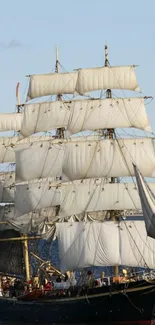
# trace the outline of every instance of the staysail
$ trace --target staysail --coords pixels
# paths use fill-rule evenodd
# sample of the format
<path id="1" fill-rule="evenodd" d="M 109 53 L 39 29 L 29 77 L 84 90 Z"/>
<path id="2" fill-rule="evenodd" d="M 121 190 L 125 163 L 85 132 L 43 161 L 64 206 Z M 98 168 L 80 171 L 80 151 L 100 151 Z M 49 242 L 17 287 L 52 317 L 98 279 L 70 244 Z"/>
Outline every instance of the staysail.
<path id="1" fill-rule="evenodd" d="M 142 175 L 139 171 L 135 165 L 134 166 L 135 174 L 141 202 L 142 209 L 146 227 L 147 233 L 149 237 L 155 238 L 155 195 L 152 190 L 150 184 L 147 184 Z"/>

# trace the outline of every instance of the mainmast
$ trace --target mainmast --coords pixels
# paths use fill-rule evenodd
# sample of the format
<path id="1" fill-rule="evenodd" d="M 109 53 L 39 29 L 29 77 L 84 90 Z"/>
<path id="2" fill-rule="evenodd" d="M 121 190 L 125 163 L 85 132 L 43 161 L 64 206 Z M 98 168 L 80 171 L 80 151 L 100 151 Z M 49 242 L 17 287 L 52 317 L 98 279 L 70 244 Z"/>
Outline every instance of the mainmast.
<path id="1" fill-rule="evenodd" d="M 56 48 L 56 57 L 55 72 L 58 73 L 59 73 L 59 58 L 58 53 L 59 55 L 58 50 L 58 45 Z M 64 128 L 58 128 L 57 131 L 56 136 L 57 134 L 57 138 L 64 138 Z M 60 101 L 62 100 L 62 95 L 60 94 L 57 95 L 57 100 Z"/>
<path id="2" fill-rule="evenodd" d="M 108 47 L 109 46 L 105 45 L 105 67 L 108 67 L 109 66 L 108 53 Z M 113 139 L 114 137 L 114 129 L 109 129 L 107 130 L 108 136 L 109 139 Z M 110 213 L 110 219 L 113 221 L 117 220 L 117 218 L 115 214 L 116 212 L 113 210 L 111 210 Z M 107 89 L 106 92 L 106 98 L 112 98 L 112 94 L 111 89 Z M 113 267 L 114 273 L 116 275 L 118 275 L 119 271 L 118 265 L 117 265 Z M 115 177 L 111 177 L 111 182 L 109 183 L 115 183 L 116 179 Z"/>

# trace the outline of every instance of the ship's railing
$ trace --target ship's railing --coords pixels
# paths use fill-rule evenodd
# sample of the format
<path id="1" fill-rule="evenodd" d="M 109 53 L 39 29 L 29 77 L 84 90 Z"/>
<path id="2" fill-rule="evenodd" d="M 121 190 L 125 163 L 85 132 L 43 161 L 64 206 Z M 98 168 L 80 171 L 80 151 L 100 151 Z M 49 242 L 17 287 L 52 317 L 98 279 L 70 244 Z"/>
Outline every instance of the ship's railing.
<path id="1" fill-rule="evenodd" d="M 155 270 L 146 271 L 142 270 L 139 271 L 131 272 L 124 274 L 122 274 L 122 273 L 116 276 L 104 276 L 104 278 L 103 279 L 97 278 L 99 279 L 95 279 L 99 282 L 101 281 L 101 285 L 111 285 L 111 283 L 126 283 L 138 281 L 142 280 L 149 281 L 147 282 L 155 281 Z"/>
<path id="2" fill-rule="evenodd" d="M 147 281 L 148 282 L 155 282 L 155 270 L 151 270 L 150 272 L 145 272 L 143 275 L 143 279 Z"/>

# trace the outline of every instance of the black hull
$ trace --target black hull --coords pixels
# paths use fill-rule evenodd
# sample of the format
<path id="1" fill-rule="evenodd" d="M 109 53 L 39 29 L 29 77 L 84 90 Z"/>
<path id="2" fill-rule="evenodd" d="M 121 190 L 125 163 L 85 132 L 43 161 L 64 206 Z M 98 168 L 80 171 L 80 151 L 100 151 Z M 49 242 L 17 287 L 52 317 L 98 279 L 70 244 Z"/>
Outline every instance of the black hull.
<path id="1" fill-rule="evenodd" d="M 45 299 L 41 299 L 31 302 L 18 301 L 10 298 L 0 298 L 0 321 L 5 321 L 35 323 L 49 324 L 56 323 L 71 324 L 80 323 L 91 323 L 98 324 L 96 323 L 107 324 L 127 324 L 154 324 L 155 302 L 155 285 L 147 284 L 146 283 L 135 287 L 127 288 L 117 291 L 116 289 L 111 291 L 110 287 L 100 288 L 99 293 L 91 294 L 74 298 Z"/>

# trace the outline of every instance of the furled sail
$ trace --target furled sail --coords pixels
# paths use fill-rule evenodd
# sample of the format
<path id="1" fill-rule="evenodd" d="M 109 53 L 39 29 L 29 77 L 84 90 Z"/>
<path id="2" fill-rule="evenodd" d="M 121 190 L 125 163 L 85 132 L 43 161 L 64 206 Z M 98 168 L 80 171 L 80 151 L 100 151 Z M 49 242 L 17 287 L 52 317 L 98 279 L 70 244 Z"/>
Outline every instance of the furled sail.
<path id="1" fill-rule="evenodd" d="M 22 215 L 38 209 L 57 206 L 60 206 L 59 213 L 59 217 L 65 217 L 73 215 L 78 215 L 87 212 L 115 210 L 141 210 L 141 204 L 136 186 L 132 183 L 119 183 L 111 184 L 107 183 L 105 179 L 87 179 L 82 181 L 78 181 L 61 183 L 57 183 L 44 179 L 46 180 L 34 181 L 27 183 L 22 183 L 16 184 L 15 204 L 16 208 L 16 216 L 18 217 Z M 155 183 L 150 183 L 151 190 L 155 193 Z"/>
<path id="2" fill-rule="evenodd" d="M 39 132 L 43 132 L 51 130 L 55 128 L 65 127 L 72 134 L 87 130 L 94 130 L 102 128 L 102 129 L 115 128 L 133 127 L 145 130 L 146 131 L 151 132 L 151 127 L 148 120 L 144 104 L 144 98 L 140 97 L 141 98 L 128 98 L 120 99 L 122 98 L 96 99 L 91 99 L 68 101 L 43 102 L 30 104 L 26 104 L 24 107 L 24 115 L 20 132 L 23 137 L 26 137 Z"/>
<path id="3" fill-rule="evenodd" d="M 153 138 L 105 139 L 101 139 L 98 137 L 89 137 L 83 138 L 73 137 L 75 138 L 53 140 L 49 141 L 43 141 L 37 142 L 32 145 L 26 144 L 18 146 L 16 150 L 16 181 L 27 181 L 41 178 L 61 176 L 64 174 L 70 180 L 100 177 L 113 177 L 134 176 L 134 172 L 132 163 L 135 163 L 144 176 L 149 177 L 155 176 L 155 156 Z"/>
<path id="4" fill-rule="evenodd" d="M 140 172 L 138 170 L 136 166 L 134 165 L 135 174 L 140 197 L 143 214 L 144 219 L 148 236 L 155 238 L 155 194 L 154 194 L 150 185 L 151 184 L 147 184 Z"/>
<path id="5" fill-rule="evenodd" d="M 0 130 L 1 132 L 13 130 L 14 131 L 20 131 L 23 117 L 23 114 L 21 113 L 8 113 L 4 114 L 0 114 Z"/>
<path id="6" fill-rule="evenodd" d="M 59 218 L 56 214 L 56 208 L 54 207 L 48 207 L 50 208 L 39 209 L 27 214 L 25 214 L 17 218 L 12 218 L 9 220 L 10 226 L 11 226 L 16 230 L 20 231 L 20 233 L 25 234 L 23 233 L 27 234 L 34 233 L 42 235 L 42 236 L 48 232 L 50 232 L 49 237 L 51 237 L 51 229 L 53 234 L 53 225 L 55 230 L 54 222 L 59 220 Z"/>
<path id="7" fill-rule="evenodd" d="M 8 230 L 13 229 L 21 233 L 22 234 L 29 234 L 34 233 L 42 235 L 48 233 L 48 238 L 51 238 L 51 230 L 53 233 L 53 229 L 52 226 L 53 226 L 52 222 L 59 221 L 60 217 L 56 215 L 57 207 L 52 207 L 40 209 L 34 211 L 30 213 L 28 213 L 17 218 L 15 215 L 15 207 L 16 206 L 7 204 L 3 206 L 0 206 L 0 232 L 2 235 L 2 232 Z"/>
<path id="8" fill-rule="evenodd" d="M 22 215 L 17 218 L 15 215 L 15 210 L 13 205 L 11 206 L 7 205 L 3 207 L 3 211 L 0 207 L 0 221 L 7 222 L 7 223 L 0 224 L 0 230 L 13 229 L 18 231 L 23 234 L 28 234 L 35 233 L 41 235 L 45 239 L 50 239 L 53 237 L 55 230 L 55 222 L 67 222 L 65 221 L 77 222 L 81 221 L 82 222 L 98 220 L 99 221 L 104 220 L 106 216 L 106 211 L 100 211 L 69 216 L 64 217 L 57 214 L 57 206 L 39 209 L 37 209 L 32 212 L 27 213 Z"/>
<path id="9" fill-rule="evenodd" d="M 80 69 L 75 72 L 63 73 L 59 73 L 36 75 L 31 75 L 30 80 L 28 93 L 27 100 L 31 99 L 44 96 L 62 94 L 72 94 L 77 93 L 81 95 L 91 91 L 107 89 L 125 89 L 130 90 L 139 91 L 138 83 L 137 82 L 135 72 L 133 66 L 119 66 L 117 67 L 104 67 L 84 69 Z"/>
<path id="10" fill-rule="evenodd" d="M 144 221 L 124 221 L 118 222 L 108 221 L 106 222 L 101 222 L 83 223 L 79 222 L 60 223 L 56 223 L 56 231 L 58 240 L 61 269 L 64 271 L 79 268 L 94 266 L 126 265 L 134 267 L 155 268 L 155 241 L 147 236 Z"/>

